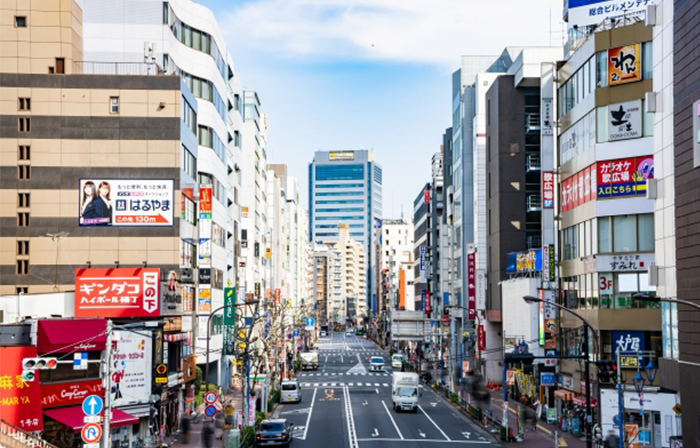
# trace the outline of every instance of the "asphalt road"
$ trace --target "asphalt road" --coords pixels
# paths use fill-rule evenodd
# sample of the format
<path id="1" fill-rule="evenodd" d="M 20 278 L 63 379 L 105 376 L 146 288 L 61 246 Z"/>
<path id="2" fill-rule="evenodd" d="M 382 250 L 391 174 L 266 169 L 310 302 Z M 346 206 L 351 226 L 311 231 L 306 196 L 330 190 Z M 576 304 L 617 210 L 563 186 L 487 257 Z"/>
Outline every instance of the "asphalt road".
<path id="1" fill-rule="evenodd" d="M 422 389 L 418 413 L 393 411 L 391 398 L 392 370 L 389 357 L 371 342 L 355 336 L 347 336 L 343 333 L 332 333 L 327 337 L 321 338 L 315 348 L 319 353 L 319 367 L 317 371 L 301 372 L 298 378 L 302 387 L 302 402 L 298 404 L 282 404 L 275 413 L 295 425 L 293 447 L 371 448 L 398 447 L 404 448 L 452 446 L 481 448 L 501 445 L 428 389 Z M 383 356 L 385 360 L 385 373 L 369 372 L 369 359 L 373 356 Z"/>

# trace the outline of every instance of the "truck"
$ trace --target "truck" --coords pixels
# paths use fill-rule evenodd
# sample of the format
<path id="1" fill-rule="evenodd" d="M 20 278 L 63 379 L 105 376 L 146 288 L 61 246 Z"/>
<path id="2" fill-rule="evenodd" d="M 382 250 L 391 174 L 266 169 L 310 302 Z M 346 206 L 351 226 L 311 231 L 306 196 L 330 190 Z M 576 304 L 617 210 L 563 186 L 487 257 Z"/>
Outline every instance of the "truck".
<path id="1" fill-rule="evenodd" d="M 418 398 L 421 394 L 419 387 L 419 378 L 417 373 L 413 372 L 396 372 L 393 374 L 392 393 L 393 410 L 397 412 L 404 410 L 417 412 L 418 408 Z"/>
<path id="2" fill-rule="evenodd" d="M 318 356 L 318 352 L 306 352 L 300 353 L 301 361 L 301 366 L 302 370 L 310 369 L 317 370 L 319 365 Z"/>
<path id="3" fill-rule="evenodd" d="M 320 330 L 320 334 L 323 338 L 323 336 L 328 336 L 329 332 L 329 326 L 327 325 L 321 325 Z"/>

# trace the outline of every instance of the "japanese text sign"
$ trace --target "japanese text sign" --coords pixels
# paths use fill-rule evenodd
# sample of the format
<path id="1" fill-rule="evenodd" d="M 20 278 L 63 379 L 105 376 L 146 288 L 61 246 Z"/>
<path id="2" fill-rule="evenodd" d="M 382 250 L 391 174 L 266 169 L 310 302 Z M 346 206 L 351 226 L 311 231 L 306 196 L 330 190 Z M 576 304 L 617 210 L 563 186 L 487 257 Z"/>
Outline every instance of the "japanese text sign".
<path id="1" fill-rule="evenodd" d="M 174 181 L 170 179 L 147 180 L 143 179 L 79 179 L 79 226 L 174 226 Z"/>
<path id="2" fill-rule="evenodd" d="M 152 371 L 152 341 L 150 335 L 143 335 L 128 331 L 114 331 L 114 338 L 116 342 L 116 348 L 113 354 L 113 364 L 110 368 L 112 382 L 111 397 L 113 406 L 121 406 L 129 404 L 148 403 L 150 398 Z"/>
<path id="3" fill-rule="evenodd" d="M 468 302 L 468 319 L 473 322 L 476 318 L 476 255 L 473 251 L 467 254 L 467 280 Z"/>
<path id="4" fill-rule="evenodd" d="M 40 387 L 38 378 L 31 382 L 24 382 L 22 376 L 22 358 L 37 357 L 36 346 L 0 347 L 0 419 L 25 431 L 43 431 L 43 425 Z"/>
<path id="5" fill-rule="evenodd" d="M 429 315 L 430 315 L 431 311 L 430 291 L 426 290 L 425 293 L 425 313 Z"/>
<path id="6" fill-rule="evenodd" d="M 211 185 L 201 185 L 199 191 L 199 219 L 212 219 L 212 189 Z"/>
<path id="7" fill-rule="evenodd" d="M 581 27 L 589 25 L 597 25 L 607 20 L 621 18 L 625 16 L 629 16 L 633 13 L 645 10 L 646 6 L 655 4 L 655 0 L 568 0 L 568 25 L 572 27 L 576 26 Z"/>
<path id="8" fill-rule="evenodd" d="M 90 395 L 95 395 L 104 396 L 104 389 L 102 385 L 102 380 L 89 380 L 85 381 L 41 385 L 41 401 L 43 409 L 61 406 L 79 404 Z"/>
<path id="9" fill-rule="evenodd" d="M 642 64 L 641 45 L 639 43 L 615 48 L 608 49 L 608 85 L 614 85 L 638 81 L 642 80 Z"/>
<path id="10" fill-rule="evenodd" d="M 76 270 L 75 301 L 75 317 L 152 317 L 160 315 L 160 269 L 154 268 L 88 268 Z"/>
<path id="11" fill-rule="evenodd" d="M 542 188 L 542 196 L 543 208 L 550 209 L 554 207 L 554 177 L 553 172 L 542 172 L 542 178 L 541 182 Z"/>
<path id="12" fill-rule="evenodd" d="M 646 195 L 646 189 L 647 179 L 654 178 L 654 163 L 653 156 L 640 156 L 642 157 L 620 159 L 598 162 L 597 165 L 597 198 L 608 198 L 639 195 Z"/>
<path id="13" fill-rule="evenodd" d="M 612 331 L 613 345 L 613 354 L 616 355 L 619 348 L 620 356 L 620 368 L 638 368 L 641 356 L 628 356 L 637 352 L 645 351 L 645 333 L 641 331 Z"/>

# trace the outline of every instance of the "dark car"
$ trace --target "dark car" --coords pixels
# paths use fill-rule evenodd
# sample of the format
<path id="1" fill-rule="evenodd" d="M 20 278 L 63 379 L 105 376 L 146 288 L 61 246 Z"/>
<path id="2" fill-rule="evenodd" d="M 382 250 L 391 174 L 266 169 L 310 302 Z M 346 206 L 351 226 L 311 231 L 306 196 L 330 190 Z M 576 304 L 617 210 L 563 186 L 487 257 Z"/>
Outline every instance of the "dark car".
<path id="1" fill-rule="evenodd" d="M 289 423 L 284 419 L 272 419 L 268 420 L 263 420 L 256 431 L 255 440 L 256 446 L 286 446 L 288 447 L 293 440 L 293 436 L 292 432 L 294 425 L 293 423 Z"/>

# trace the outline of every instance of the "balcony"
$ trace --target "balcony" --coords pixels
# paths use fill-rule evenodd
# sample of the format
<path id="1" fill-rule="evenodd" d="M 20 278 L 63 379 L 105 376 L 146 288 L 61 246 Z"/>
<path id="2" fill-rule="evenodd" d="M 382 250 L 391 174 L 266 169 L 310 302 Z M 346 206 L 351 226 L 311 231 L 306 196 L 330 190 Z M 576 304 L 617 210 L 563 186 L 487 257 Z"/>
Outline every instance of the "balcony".
<path id="1" fill-rule="evenodd" d="M 526 132 L 540 132 L 540 114 L 526 114 L 526 121 L 525 125 L 526 129 Z"/>
<path id="2" fill-rule="evenodd" d="M 526 162 L 527 172 L 529 172 L 540 171 L 541 167 L 541 156 L 538 154 L 528 154 L 526 158 Z"/>
<path id="3" fill-rule="evenodd" d="M 542 248 L 542 237 L 540 236 L 528 236 L 527 239 L 527 246 L 528 250 L 538 249 Z"/>
<path id="4" fill-rule="evenodd" d="M 541 211 L 542 207 L 542 203 L 541 198 L 539 194 L 532 194 L 527 196 L 527 211 L 530 212 L 537 211 Z"/>
<path id="5" fill-rule="evenodd" d="M 107 62 L 85 61 L 74 61 L 72 68 L 72 75 L 161 75 L 165 74 L 160 66 L 154 63 L 136 62 Z"/>

